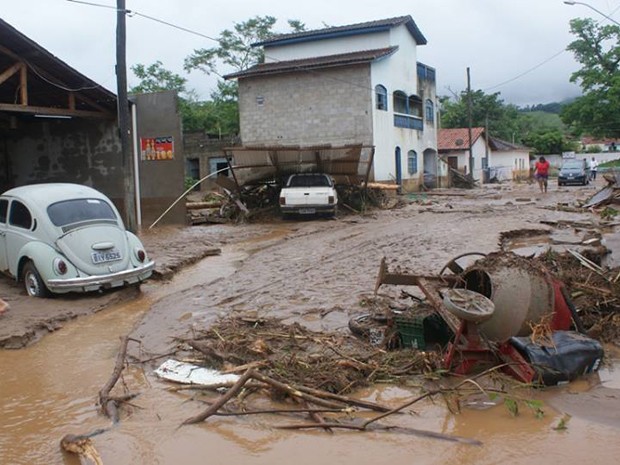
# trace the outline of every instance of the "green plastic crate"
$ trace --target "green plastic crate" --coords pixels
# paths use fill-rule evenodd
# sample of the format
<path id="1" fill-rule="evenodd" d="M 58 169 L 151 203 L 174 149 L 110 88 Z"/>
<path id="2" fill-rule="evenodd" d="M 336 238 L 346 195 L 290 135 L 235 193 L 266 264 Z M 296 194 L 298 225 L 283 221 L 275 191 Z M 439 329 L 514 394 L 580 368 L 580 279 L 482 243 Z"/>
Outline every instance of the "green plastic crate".
<path id="1" fill-rule="evenodd" d="M 415 317 L 411 318 L 396 317 L 394 321 L 400 337 L 402 347 L 407 348 L 412 348 L 422 350 L 426 349 L 426 342 L 425 344 L 423 317 Z"/>

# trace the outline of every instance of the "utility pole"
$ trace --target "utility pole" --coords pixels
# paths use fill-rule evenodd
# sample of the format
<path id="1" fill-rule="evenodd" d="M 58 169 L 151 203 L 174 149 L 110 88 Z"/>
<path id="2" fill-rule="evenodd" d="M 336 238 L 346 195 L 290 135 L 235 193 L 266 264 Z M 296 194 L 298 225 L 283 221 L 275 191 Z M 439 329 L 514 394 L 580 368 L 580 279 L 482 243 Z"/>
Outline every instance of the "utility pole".
<path id="1" fill-rule="evenodd" d="M 126 45 L 126 4 L 125 0 L 117 0 L 117 23 L 116 46 L 116 63 L 118 111 L 118 120 L 119 134 L 121 145 L 121 157 L 122 161 L 124 196 L 123 195 L 126 226 L 130 231 L 135 231 L 137 222 L 136 215 L 134 175 L 130 137 L 130 127 L 129 106 L 127 88 Z"/>
<path id="2" fill-rule="evenodd" d="M 473 177 L 474 163 L 474 159 L 472 149 L 473 144 L 472 137 L 472 105 L 471 88 L 470 69 L 471 68 L 467 67 L 467 95 L 468 103 L 467 101 L 468 115 L 468 127 L 469 149 L 469 174 Z"/>

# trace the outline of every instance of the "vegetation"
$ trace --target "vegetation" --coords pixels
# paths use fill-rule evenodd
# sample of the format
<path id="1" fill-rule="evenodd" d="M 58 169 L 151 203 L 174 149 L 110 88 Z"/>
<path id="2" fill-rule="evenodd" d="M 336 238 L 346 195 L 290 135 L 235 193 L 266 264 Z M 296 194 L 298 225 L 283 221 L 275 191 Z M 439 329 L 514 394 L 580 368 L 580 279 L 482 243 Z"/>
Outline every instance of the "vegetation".
<path id="1" fill-rule="evenodd" d="M 186 89 L 187 79 L 164 68 L 162 62 L 158 61 L 150 65 L 136 64 L 130 68 L 141 82 L 129 90 L 134 93 L 153 92 L 168 90 L 175 90 L 180 98 L 180 111 L 182 115 L 184 131 L 204 131 L 211 134 L 226 135 L 236 135 L 239 130 L 239 120 L 237 96 L 237 82 L 222 79 L 221 69 L 240 71 L 264 61 L 263 49 L 251 47 L 251 44 L 267 39 L 275 34 L 274 27 L 277 21 L 273 16 L 258 16 L 239 23 L 235 23 L 232 29 L 222 31 L 218 38 L 217 45 L 211 48 L 198 49 L 185 58 L 184 68 L 186 72 L 200 71 L 208 75 L 214 74 L 220 77 L 216 88 L 211 94 L 209 100 L 201 101 L 197 98 L 195 91 Z M 297 20 L 288 20 L 288 26 L 293 33 L 305 30 L 305 25 Z"/>
<path id="2" fill-rule="evenodd" d="M 591 19 L 584 19 L 578 18 L 571 21 L 571 33 L 577 37 L 567 48 L 574 53 L 576 61 L 582 65 L 581 69 L 572 74 L 571 81 L 579 83 L 583 91 L 583 95 L 565 107 L 561 113 L 562 120 L 569 125 L 575 134 L 586 134 L 598 137 L 620 137 L 620 27 L 616 25 L 602 25 Z"/>
<path id="3" fill-rule="evenodd" d="M 531 148 L 538 154 L 547 154 L 560 153 L 567 151 L 577 150 L 576 144 L 569 141 L 565 133 L 565 127 L 556 112 L 564 105 L 560 103 L 553 103 L 545 105 L 538 105 L 521 109 L 513 105 L 505 104 L 498 93 L 486 94 L 481 89 L 471 92 L 472 112 L 472 127 L 487 127 L 491 135 L 508 142 L 522 144 Z M 464 91 L 452 98 L 448 97 L 441 97 L 441 116 L 442 128 L 468 127 L 468 93 Z M 554 113 L 545 112 L 544 109 L 552 109 Z"/>

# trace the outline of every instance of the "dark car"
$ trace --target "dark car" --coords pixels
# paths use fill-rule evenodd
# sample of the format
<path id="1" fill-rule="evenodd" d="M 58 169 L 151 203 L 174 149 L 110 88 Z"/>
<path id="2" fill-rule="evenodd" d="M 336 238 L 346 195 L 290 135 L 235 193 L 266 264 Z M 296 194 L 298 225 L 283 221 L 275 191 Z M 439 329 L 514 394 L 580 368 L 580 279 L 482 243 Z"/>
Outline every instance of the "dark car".
<path id="1" fill-rule="evenodd" d="M 560 170 L 558 177 L 558 186 L 568 185 L 570 184 L 587 185 L 589 182 L 589 170 L 587 166 L 586 160 L 571 159 L 564 162 Z"/>

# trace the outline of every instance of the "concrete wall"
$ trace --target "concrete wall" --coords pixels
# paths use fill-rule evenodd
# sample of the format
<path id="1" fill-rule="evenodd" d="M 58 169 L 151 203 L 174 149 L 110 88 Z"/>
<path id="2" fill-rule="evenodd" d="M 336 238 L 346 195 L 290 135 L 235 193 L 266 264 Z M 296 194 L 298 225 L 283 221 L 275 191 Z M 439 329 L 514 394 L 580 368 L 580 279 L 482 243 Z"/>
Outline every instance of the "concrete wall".
<path id="1" fill-rule="evenodd" d="M 269 76 L 239 79 L 239 94 L 241 137 L 243 145 L 300 145 L 305 146 L 329 144 L 338 145 L 357 143 L 372 144 L 372 132 L 371 115 L 372 93 L 370 89 L 370 72 L 368 64 L 348 67 L 341 67 L 310 72 L 300 72 Z"/>
<path id="2" fill-rule="evenodd" d="M 184 153 L 186 160 L 193 159 L 198 160 L 199 166 L 199 175 L 201 179 L 213 173 L 212 170 L 213 161 L 225 159 L 226 155 L 223 149 L 229 147 L 239 144 L 238 138 L 236 137 L 221 139 L 213 138 L 202 132 L 184 133 Z M 213 188 L 216 175 L 207 179 L 198 186 L 196 190 L 203 191 L 208 191 Z M 189 176 L 186 170 L 185 176 Z"/>
<path id="3" fill-rule="evenodd" d="M 120 142 L 118 138 L 116 122 L 112 121 L 84 119 L 54 119 L 20 118 L 16 127 L 4 135 L 6 155 L 0 175 L 0 180 L 3 190 L 10 187 L 46 182 L 69 182 L 87 185 L 100 190 L 114 201 L 117 207 L 122 207 L 123 183 L 123 173 L 121 169 Z"/>
<path id="4" fill-rule="evenodd" d="M 169 207 L 177 197 L 184 192 L 185 162 L 183 151 L 183 141 L 181 129 L 181 120 L 178 110 L 178 103 L 176 93 L 171 91 L 146 94 L 133 95 L 137 108 L 137 130 L 138 138 L 172 137 L 174 141 L 174 159 L 163 159 L 147 160 L 140 156 L 139 169 L 139 175 L 141 187 L 141 202 L 143 226 L 147 227 Z M 186 222 L 186 209 L 182 200 L 162 219 L 161 223 L 181 224 Z"/>
<path id="5" fill-rule="evenodd" d="M 265 47 L 265 62 L 284 61 L 347 53 L 358 51 L 385 48 L 390 46 L 390 31 L 386 31 L 369 34 L 348 36 L 282 45 L 274 45 Z"/>

